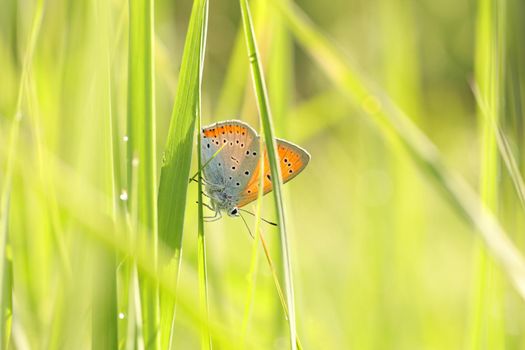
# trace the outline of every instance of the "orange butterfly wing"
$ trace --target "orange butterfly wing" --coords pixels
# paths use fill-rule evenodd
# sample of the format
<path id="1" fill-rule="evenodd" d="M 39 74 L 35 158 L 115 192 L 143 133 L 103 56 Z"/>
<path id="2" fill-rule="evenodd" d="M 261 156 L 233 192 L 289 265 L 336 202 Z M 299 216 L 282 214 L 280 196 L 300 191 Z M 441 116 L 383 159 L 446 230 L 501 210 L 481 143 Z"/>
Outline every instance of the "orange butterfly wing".
<path id="1" fill-rule="evenodd" d="M 296 145 L 285 140 L 277 139 L 277 147 L 279 159 L 279 164 L 284 184 L 299 174 L 306 166 L 310 160 L 310 156 L 307 151 Z M 241 192 L 238 207 L 242 207 L 256 199 L 259 193 L 260 165 L 259 161 L 245 189 Z M 265 194 L 271 191 L 273 187 L 272 185 L 271 172 L 267 152 L 265 149 L 264 156 L 264 176 L 263 193 Z"/>

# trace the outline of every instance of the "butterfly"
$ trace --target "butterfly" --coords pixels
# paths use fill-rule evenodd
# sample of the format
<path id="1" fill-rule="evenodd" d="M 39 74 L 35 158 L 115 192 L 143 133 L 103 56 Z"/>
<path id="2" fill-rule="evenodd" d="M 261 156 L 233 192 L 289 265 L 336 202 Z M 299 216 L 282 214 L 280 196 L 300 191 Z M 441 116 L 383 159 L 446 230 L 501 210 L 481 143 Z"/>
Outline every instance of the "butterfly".
<path id="1" fill-rule="evenodd" d="M 260 156 L 264 157 L 264 184 L 262 190 L 265 195 L 272 190 L 272 180 L 268 157 L 266 150 L 260 151 L 260 137 L 252 127 L 240 120 L 228 120 L 203 127 L 201 135 L 201 159 L 204 165 L 203 170 L 205 193 L 211 200 L 211 209 L 215 212 L 215 216 L 209 221 L 219 220 L 221 216 L 221 211 L 225 211 L 230 216 L 239 216 L 239 209 L 256 199 L 260 190 Z M 289 181 L 300 173 L 306 166 L 310 159 L 309 153 L 301 147 L 282 139 L 276 139 L 281 172 L 284 184 Z"/>

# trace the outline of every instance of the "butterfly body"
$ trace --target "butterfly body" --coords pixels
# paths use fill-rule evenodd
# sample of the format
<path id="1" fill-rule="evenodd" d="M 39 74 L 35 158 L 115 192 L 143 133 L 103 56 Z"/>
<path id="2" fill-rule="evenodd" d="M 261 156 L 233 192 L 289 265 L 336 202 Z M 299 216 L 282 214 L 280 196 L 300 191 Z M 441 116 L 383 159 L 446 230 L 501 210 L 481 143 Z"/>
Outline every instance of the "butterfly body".
<path id="1" fill-rule="evenodd" d="M 266 193 L 272 190 L 272 182 L 267 154 L 266 150 L 260 152 L 260 138 L 254 129 L 244 122 L 236 120 L 230 120 L 210 125 L 202 129 L 201 138 L 201 152 L 203 164 L 207 164 L 203 169 L 206 195 L 211 199 L 212 209 L 220 216 L 220 211 L 225 211 L 231 216 L 238 216 L 238 208 L 244 206 L 257 198 L 259 192 L 260 166 L 260 157 L 264 157 L 264 179 L 263 192 Z M 277 139 L 277 143 L 281 170 L 284 183 L 288 181 L 302 171 L 309 161 L 310 155 L 304 149 L 285 140 Z"/>

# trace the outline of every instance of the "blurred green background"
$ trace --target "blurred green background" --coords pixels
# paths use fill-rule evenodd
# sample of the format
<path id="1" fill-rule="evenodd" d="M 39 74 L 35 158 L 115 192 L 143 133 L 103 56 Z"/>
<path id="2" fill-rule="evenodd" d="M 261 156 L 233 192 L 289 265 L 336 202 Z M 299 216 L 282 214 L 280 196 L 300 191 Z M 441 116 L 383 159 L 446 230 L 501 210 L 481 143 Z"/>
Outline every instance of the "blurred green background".
<path id="1" fill-rule="evenodd" d="M 463 216 L 411 159 L 400 144 L 391 141 L 365 113 L 375 102 L 356 103 L 330 79 L 309 50 L 322 50 L 299 41 L 273 2 L 253 0 L 251 4 L 277 136 L 303 146 L 313 158 L 303 173 L 284 187 L 295 290 L 298 334 L 305 349 L 525 349 L 525 304 Z M 118 327 L 119 348 L 141 348 L 133 342 L 134 303 L 133 252 L 123 240 L 110 238 L 116 229 L 106 219 L 117 207 L 124 212 L 130 185 L 126 177 L 126 132 L 128 84 L 128 2 L 121 0 L 2 0 L 0 9 L 0 177 L 4 202 L 2 223 L 7 232 L 2 290 L 2 338 L 12 349 L 68 349 L 93 348 L 92 303 L 104 305 L 104 291 L 112 288 L 103 265 L 104 257 L 116 251 L 117 318 L 95 321 L 103 330 Z M 366 79 L 382 89 L 436 145 L 447 166 L 463 176 L 497 217 L 520 251 L 525 249 L 523 208 L 491 133 L 471 87 L 479 87 L 521 170 L 525 159 L 523 112 L 523 44 L 525 4 L 518 0 L 441 1 L 387 0 L 300 0 L 292 10 L 304 12 L 319 33 L 324 33 Z M 214 0 L 209 3 L 209 21 L 203 84 L 203 125 L 228 119 L 240 119 L 259 129 L 257 107 L 251 84 L 238 1 Z M 249 284 L 253 241 L 240 218 L 229 218 L 206 224 L 209 312 L 214 348 L 237 348 L 244 323 Z M 154 6 L 154 60 L 157 158 L 159 169 L 169 127 L 192 2 L 157 0 Z M 172 349 L 199 348 L 197 253 L 197 185 L 191 185 L 188 194 L 177 312 Z M 286 322 L 267 262 L 259 251 L 253 306 L 247 327 L 248 348 L 283 349 L 288 347 Z M 11 135 L 19 117 L 19 125 L 12 184 L 6 188 Z M 262 229 L 276 264 L 280 264 L 277 230 L 263 223 Z M 263 199 L 263 218 L 275 220 L 270 194 Z M 36 38 L 30 61 L 25 60 L 32 38 Z M 115 191 L 109 189 L 107 179 L 117 177 Z M 108 115 L 114 122 L 108 137 Z M 105 141 L 113 135 L 113 150 Z"/>

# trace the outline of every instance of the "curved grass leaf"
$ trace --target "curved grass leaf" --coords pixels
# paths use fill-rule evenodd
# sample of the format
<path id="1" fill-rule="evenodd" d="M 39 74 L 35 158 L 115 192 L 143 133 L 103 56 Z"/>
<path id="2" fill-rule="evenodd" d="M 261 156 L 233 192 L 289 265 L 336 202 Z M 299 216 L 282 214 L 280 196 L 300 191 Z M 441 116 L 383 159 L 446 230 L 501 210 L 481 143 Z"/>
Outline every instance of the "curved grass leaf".
<path id="1" fill-rule="evenodd" d="M 178 277 L 182 250 L 182 241 L 184 225 L 184 217 L 193 145 L 194 132 L 199 103 L 204 36 L 204 32 L 207 25 L 207 18 L 206 14 L 207 0 L 195 0 L 194 2 L 185 43 L 174 106 L 166 145 L 163 156 L 160 178 L 158 204 L 159 226 L 159 237 L 162 243 L 172 249 L 172 254 L 167 261 L 160 261 L 163 274 L 177 281 Z M 162 313 L 161 317 L 162 343 L 163 348 L 169 348 L 175 311 L 175 298 L 171 295 L 162 294 L 161 299 Z"/>

